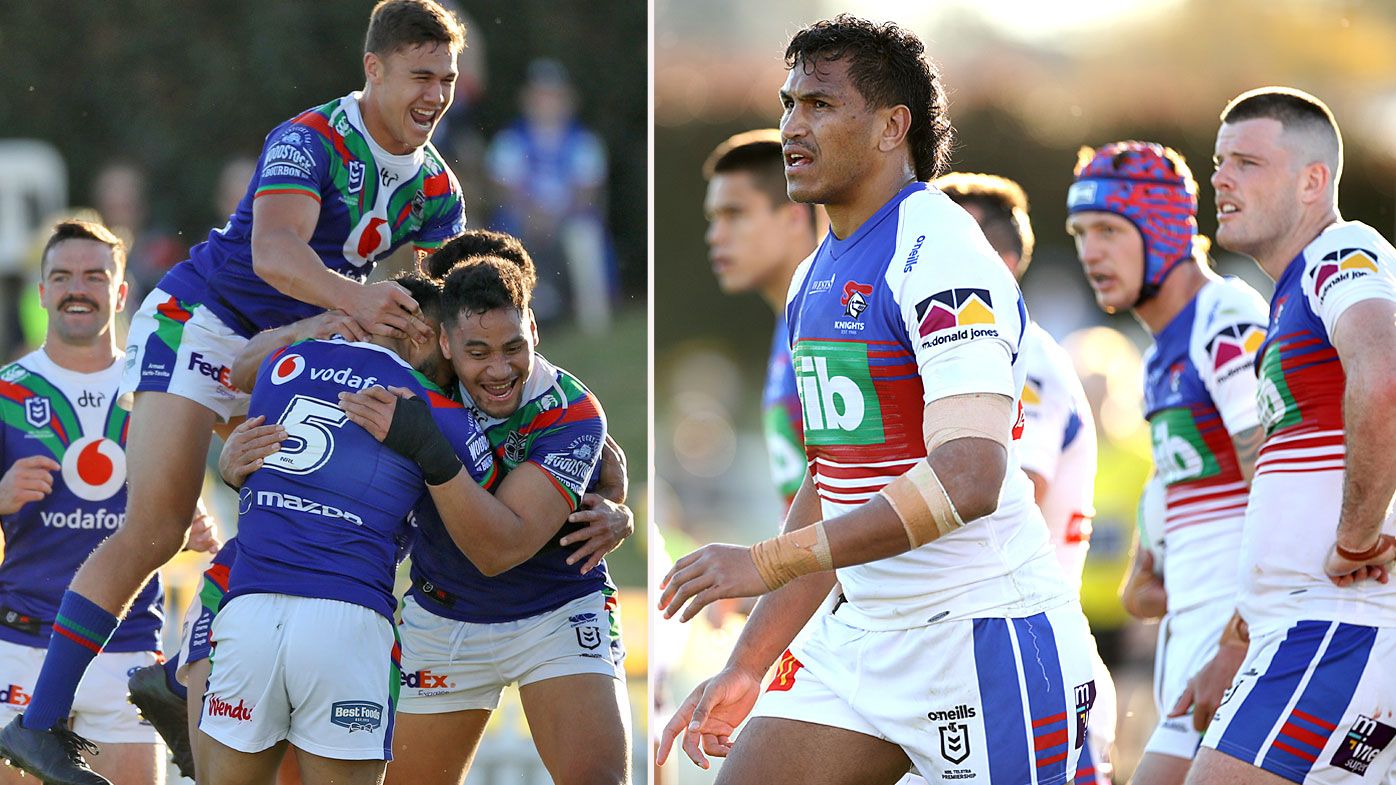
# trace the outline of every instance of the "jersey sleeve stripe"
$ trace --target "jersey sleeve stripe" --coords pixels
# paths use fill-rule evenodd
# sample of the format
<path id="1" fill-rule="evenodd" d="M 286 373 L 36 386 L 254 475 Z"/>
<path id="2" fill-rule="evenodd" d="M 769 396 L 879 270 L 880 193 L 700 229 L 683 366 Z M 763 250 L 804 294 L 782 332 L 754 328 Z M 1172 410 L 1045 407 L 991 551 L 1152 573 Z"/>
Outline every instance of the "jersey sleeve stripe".
<path id="1" fill-rule="evenodd" d="M 579 500 L 578 496 L 570 489 L 559 481 L 553 473 L 536 460 L 530 459 L 525 462 L 535 465 L 562 495 L 569 505 L 569 510 L 574 510 L 578 507 Z"/>
<path id="2" fill-rule="evenodd" d="M 317 203 L 321 201 L 321 196 L 318 191 L 308 186 L 286 183 L 281 183 L 259 187 L 254 194 L 254 199 L 269 195 L 286 194 L 301 194 L 313 198 Z"/>

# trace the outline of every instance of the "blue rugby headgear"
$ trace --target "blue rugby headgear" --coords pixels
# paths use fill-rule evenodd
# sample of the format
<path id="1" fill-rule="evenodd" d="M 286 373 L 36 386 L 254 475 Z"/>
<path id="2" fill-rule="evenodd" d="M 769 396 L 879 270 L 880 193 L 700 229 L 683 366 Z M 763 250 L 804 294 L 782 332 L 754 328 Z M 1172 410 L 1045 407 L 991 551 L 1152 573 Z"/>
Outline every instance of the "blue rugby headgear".
<path id="1" fill-rule="evenodd" d="M 1091 157 L 1077 167 L 1075 181 L 1068 192 L 1068 215 L 1089 211 L 1110 212 L 1126 218 L 1138 229 L 1144 241 L 1145 269 L 1137 305 L 1154 296 L 1169 273 L 1179 265 L 1193 256 L 1193 245 L 1198 233 L 1196 215 L 1198 204 L 1196 181 L 1180 155 L 1168 148 L 1154 143 L 1121 140 L 1093 150 L 1082 148 L 1082 160 L 1089 153 Z"/>

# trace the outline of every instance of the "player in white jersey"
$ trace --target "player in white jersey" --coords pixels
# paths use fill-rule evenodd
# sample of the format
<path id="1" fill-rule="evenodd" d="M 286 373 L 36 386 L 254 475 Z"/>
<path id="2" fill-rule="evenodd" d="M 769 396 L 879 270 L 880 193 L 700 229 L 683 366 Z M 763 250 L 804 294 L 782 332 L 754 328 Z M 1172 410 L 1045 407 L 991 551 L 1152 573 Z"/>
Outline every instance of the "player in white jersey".
<path id="1" fill-rule="evenodd" d="M 1145 356 L 1145 411 L 1153 435 L 1155 469 L 1165 489 L 1164 573 L 1160 580 L 1146 558 L 1139 557 L 1123 598 L 1127 611 L 1144 618 L 1165 612 L 1155 664 L 1155 696 L 1162 719 L 1148 742 L 1133 781 L 1153 785 L 1182 783 L 1201 736 L 1190 718 L 1166 717 L 1217 650 L 1226 621 L 1232 616 L 1238 579 L 1235 560 L 1259 432 L 1249 363 L 1263 335 L 1264 301 L 1238 280 L 1220 278 L 1211 272 L 1206 255 L 1207 241 L 1196 233 L 1197 186 L 1185 161 L 1175 151 L 1149 142 L 1120 142 L 1082 151 L 1068 199 L 1068 227 L 1098 304 L 1108 312 L 1128 308 L 1155 339 Z M 1142 597 L 1157 597 L 1161 579 L 1166 607 L 1145 607 Z"/>
<path id="2" fill-rule="evenodd" d="M 1017 399 L 1025 378 L 1017 356 L 1027 317 L 1014 281 L 969 215 L 926 184 L 942 165 L 951 133 L 939 79 L 914 34 L 844 15 L 801 30 L 789 43 L 781 129 L 789 194 L 794 200 L 826 204 L 832 232 L 793 277 L 787 310 L 810 472 L 788 515 L 785 534 L 748 548 L 712 544 L 679 560 L 668 576 L 659 607 L 687 619 L 715 598 L 763 594 L 724 669 L 689 695 L 663 733 L 661 752 L 681 733 L 689 758 L 706 767 L 708 754 L 730 754 L 717 783 L 893 783 L 911 766 L 928 779 L 973 779 L 983 783 L 1062 782 L 1073 775 L 1095 697 L 1085 619 L 1058 566 L 1013 443 L 1022 426 Z M 731 737 L 757 701 L 761 677 L 788 645 L 776 674 L 734 748 Z M 814 615 L 836 579 L 846 600 Z"/>
<path id="3" fill-rule="evenodd" d="M 1267 338 L 1258 358 L 1260 414 L 1265 433 L 1250 497 L 1241 552 L 1242 581 L 1238 607 L 1249 628 L 1250 644 L 1240 671 L 1207 732 L 1189 783 L 1390 783 L 1396 773 L 1396 726 L 1391 710 L 1396 694 L 1390 671 L 1396 656 L 1396 584 L 1388 583 L 1390 563 L 1396 554 L 1391 506 L 1396 484 L 1396 462 L 1390 458 L 1396 430 L 1390 411 L 1396 400 L 1396 250 L 1370 226 L 1340 219 L 1336 190 L 1342 169 L 1342 143 L 1332 112 L 1314 96 L 1288 88 L 1262 88 L 1237 96 L 1223 111 L 1215 149 L 1218 240 L 1226 248 L 1250 255 L 1276 283 Z"/>
<path id="4" fill-rule="evenodd" d="M 1091 532 L 1097 456 L 1096 430 L 1091 409 L 1069 354 L 1035 321 L 1029 321 L 1020 351 L 1027 379 L 1021 395 L 1025 424 L 1017 444 L 1023 470 L 1034 485 L 1034 497 L 1046 521 L 1059 562 L 1078 595 Z M 1031 261 L 1034 242 L 1026 194 L 1018 183 L 997 175 L 955 172 L 936 179 L 933 184 L 973 216 L 996 253 L 1020 282 Z M 1110 673 L 1094 647 L 1092 651 L 1097 692 L 1096 705 L 1075 780 L 1076 785 L 1111 782 L 1113 770 L 1109 754 L 1115 736 L 1116 696 Z"/>

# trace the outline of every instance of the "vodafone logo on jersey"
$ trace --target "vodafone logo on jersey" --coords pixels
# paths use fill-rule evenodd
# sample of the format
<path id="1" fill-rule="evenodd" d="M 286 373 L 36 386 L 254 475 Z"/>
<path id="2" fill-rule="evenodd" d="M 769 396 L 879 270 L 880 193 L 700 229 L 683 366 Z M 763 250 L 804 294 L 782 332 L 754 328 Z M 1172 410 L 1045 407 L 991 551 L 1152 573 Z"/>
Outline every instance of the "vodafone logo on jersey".
<path id="1" fill-rule="evenodd" d="M 346 259 L 357 267 L 373 261 L 377 257 L 386 252 L 391 245 L 391 228 L 383 216 L 372 213 L 363 216 L 358 224 L 349 235 L 343 247 L 343 253 Z"/>
<path id="2" fill-rule="evenodd" d="M 296 354 L 288 354 L 277 360 L 271 374 L 271 383 L 280 385 L 299 377 L 304 370 L 306 363 L 302 355 Z"/>
<path id="3" fill-rule="evenodd" d="M 126 458 L 123 450 L 119 444 L 101 436 L 86 436 L 69 445 L 62 459 L 62 473 L 64 482 L 74 495 L 86 501 L 100 501 L 110 498 L 124 485 L 126 478 Z"/>

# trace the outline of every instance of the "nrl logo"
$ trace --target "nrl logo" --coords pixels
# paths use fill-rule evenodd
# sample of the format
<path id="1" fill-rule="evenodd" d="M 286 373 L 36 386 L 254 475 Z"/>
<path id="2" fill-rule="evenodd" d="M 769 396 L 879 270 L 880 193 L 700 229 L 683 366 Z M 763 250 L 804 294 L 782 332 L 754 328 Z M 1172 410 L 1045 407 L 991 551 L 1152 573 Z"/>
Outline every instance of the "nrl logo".
<path id="1" fill-rule="evenodd" d="M 575 631 L 577 639 L 579 645 L 589 650 L 594 650 L 602 643 L 601 631 L 599 627 L 589 626 L 585 627 L 576 627 Z"/>
<path id="2" fill-rule="evenodd" d="M 28 424 L 35 428 L 47 427 L 51 420 L 51 405 L 48 399 L 35 396 L 25 399 L 25 413 Z"/>

